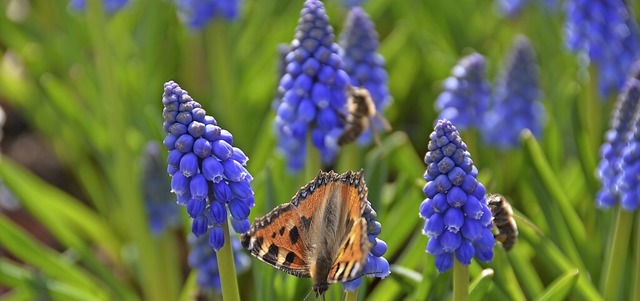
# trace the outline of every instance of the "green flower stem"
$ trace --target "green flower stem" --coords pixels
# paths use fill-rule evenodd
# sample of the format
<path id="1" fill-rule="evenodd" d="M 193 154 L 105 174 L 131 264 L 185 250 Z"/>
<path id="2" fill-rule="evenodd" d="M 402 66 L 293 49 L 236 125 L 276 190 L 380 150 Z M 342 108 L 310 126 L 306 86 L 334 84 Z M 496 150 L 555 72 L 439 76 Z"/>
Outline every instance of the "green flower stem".
<path id="1" fill-rule="evenodd" d="M 607 251 L 608 255 L 605 259 L 601 283 L 601 289 L 605 300 L 615 300 L 620 290 L 620 281 L 626 260 L 633 219 L 633 213 L 626 211 L 619 207 L 618 206 L 613 233 L 613 238 Z"/>
<path id="2" fill-rule="evenodd" d="M 636 285 L 631 285 L 633 288 L 629 300 L 639 300 L 640 296 L 640 218 L 636 217 L 637 222 L 635 232 L 636 233 L 635 240 L 635 266 L 633 269 L 633 273 L 632 278 Z"/>
<path id="3" fill-rule="evenodd" d="M 357 300 L 359 288 L 357 288 L 352 292 L 346 291 L 345 294 L 345 301 L 355 301 Z"/>
<path id="4" fill-rule="evenodd" d="M 217 253 L 217 260 L 221 281 L 221 285 L 223 300 L 228 301 L 239 301 L 240 299 L 237 280 L 232 247 L 229 231 L 229 227 L 227 223 L 223 223 L 224 240 L 225 242 L 222 248 Z"/>
<path id="5" fill-rule="evenodd" d="M 469 296 L 468 294 L 469 288 L 469 267 L 457 261 L 459 260 L 454 259 L 453 276 L 453 301 L 467 301 Z"/>

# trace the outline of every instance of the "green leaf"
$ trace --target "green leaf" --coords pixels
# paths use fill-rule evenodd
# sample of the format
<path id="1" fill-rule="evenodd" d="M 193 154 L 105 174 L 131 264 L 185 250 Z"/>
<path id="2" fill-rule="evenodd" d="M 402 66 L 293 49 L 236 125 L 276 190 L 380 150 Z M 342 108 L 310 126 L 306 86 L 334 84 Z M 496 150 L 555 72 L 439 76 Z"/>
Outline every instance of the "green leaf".
<path id="1" fill-rule="evenodd" d="M 566 272 L 551 283 L 543 293 L 543 294 L 536 298 L 535 300 L 540 301 L 556 301 L 565 300 L 571 291 L 575 286 L 577 281 L 580 276 L 579 270 L 575 269 Z"/>
<path id="2" fill-rule="evenodd" d="M 95 296 L 105 299 L 108 294 L 104 291 L 93 277 L 74 263 L 64 258 L 48 247 L 35 241 L 29 234 L 21 230 L 4 216 L 0 216 L 0 243 L 9 252 L 22 261 L 35 267 L 42 270 L 44 274 L 55 279 L 66 282 L 75 287 L 93 292 Z"/>
<path id="3" fill-rule="evenodd" d="M 492 284 L 492 280 L 494 273 L 493 269 L 488 268 L 483 270 L 471 283 L 469 289 L 469 301 L 478 301 L 483 300 L 487 292 L 490 288 Z"/>
<path id="4" fill-rule="evenodd" d="M 111 231 L 109 225 L 99 216 L 80 202 L 57 188 L 48 184 L 6 158 L 1 158 L 0 163 L 0 176 L 6 184 L 19 198 L 27 209 L 59 238 L 70 246 L 82 246 L 81 237 L 87 237 L 98 245 L 115 261 L 119 262 L 121 243 Z"/>

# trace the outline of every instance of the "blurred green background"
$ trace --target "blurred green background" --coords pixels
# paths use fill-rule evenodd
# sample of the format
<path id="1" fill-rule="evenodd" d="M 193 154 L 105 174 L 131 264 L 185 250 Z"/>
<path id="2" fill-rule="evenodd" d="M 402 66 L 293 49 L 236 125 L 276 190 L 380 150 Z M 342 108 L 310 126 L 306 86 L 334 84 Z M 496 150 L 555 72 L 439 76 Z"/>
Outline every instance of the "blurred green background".
<path id="1" fill-rule="evenodd" d="M 191 231 L 183 208 L 184 228 L 155 238 L 148 229 L 141 187 L 141 155 L 148 140 L 162 141 L 162 84 L 174 79 L 234 136 L 236 145 L 247 153 L 257 201 L 250 218 L 258 217 L 284 202 L 317 173 L 319 162 L 309 161 L 300 176 L 287 173 L 284 159 L 275 152 L 272 103 L 277 88 L 277 44 L 291 42 L 303 1 L 244 1 L 237 21 L 215 20 L 200 31 L 192 31 L 179 22 L 172 1 L 134 0 L 123 10 L 107 16 L 94 4 L 82 12 L 70 10 L 66 1 L 29 0 L 0 0 L 0 103 L 8 115 L 0 160 L 0 177 L 18 201 L 20 209 L 3 208 L 0 217 L 0 300 L 189 300 L 196 295 L 193 273 L 186 264 L 186 236 Z M 482 144 L 476 131 L 461 132 L 487 190 L 507 196 L 518 213 L 542 231 L 521 222 L 519 241 L 510 253 L 496 247 L 493 264 L 472 264 L 473 300 L 600 300 L 604 257 L 608 249 L 615 210 L 601 212 L 594 207 L 594 197 L 599 185 L 593 175 L 615 97 L 600 100 L 590 73 L 579 72 L 575 55 L 565 51 L 563 36 L 563 9 L 550 10 L 533 2 L 515 19 L 497 15 L 493 1 L 372 0 L 363 2 L 381 37 L 380 52 L 386 59 L 394 102 L 385 113 L 393 127 L 379 147 L 346 146 L 336 167 L 337 171 L 365 168 L 370 200 L 384 229 L 380 236 L 390 247 L 385 256 L 392 265 L 392 275 L 384 280 L 367 281 L 358 297 L 363 300 L 440 300 L 450 298 L 451 272 L 437 274 L 432 256 L 425 252 L 427 238 L 421 232 L 424 221 L 418 217 L 425 167 L 422 161 L 436 116 L 433 105 L 445 79 L 459 58 L 475 50 L 486 57 L 490 80 L 495 78 L 517 33 L 528 35 L 537 53 L 547 119 L 544 135 L 537 140 L 527 136 L 516 150 L 501 151 Z M 300 300 L 310 291 L 311 281 L 289 276 L 253 259 L 251 271 L 238 276 L 242 300 Z M 626 301 L 637 278 L 631 267 L 640 259 L 632 253 L 639 247 L 631 243 L 617 298 Z M 347 11 L 338 0 L 326 0 L 325 5 L 336 34 L 341 32 Z M 327 300 L 340 298 L 340 285 L 332 285 Z M 485 267 L 493 269 L 493 275 L 480 274 Z"/>

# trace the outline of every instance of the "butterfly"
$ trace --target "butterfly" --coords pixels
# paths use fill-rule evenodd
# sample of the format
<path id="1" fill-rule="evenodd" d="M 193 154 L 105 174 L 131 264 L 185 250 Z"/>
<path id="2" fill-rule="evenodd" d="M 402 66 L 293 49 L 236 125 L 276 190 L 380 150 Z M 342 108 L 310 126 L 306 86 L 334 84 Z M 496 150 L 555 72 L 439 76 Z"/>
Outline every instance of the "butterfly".
<path id="1" fill-rule="evenodd" d="M 278 206 L 264 216 L 255 220 L 249 231 L 241 236 L 242 245 L 256 258 L 278 269 L 295 276 L 312 279 L 312 290 L 320 297 L 331 283 L 346 282 L 360 277 L 372 246 L 367 237 L 367 223 L 363 215 L 366 205 L 368 192 L 362 170 L 358 172 L 349 171 L 339 175 L 333 171 L 327 172 L 320 171 L 316 177 L 297 192 L 290 202 Z"/>

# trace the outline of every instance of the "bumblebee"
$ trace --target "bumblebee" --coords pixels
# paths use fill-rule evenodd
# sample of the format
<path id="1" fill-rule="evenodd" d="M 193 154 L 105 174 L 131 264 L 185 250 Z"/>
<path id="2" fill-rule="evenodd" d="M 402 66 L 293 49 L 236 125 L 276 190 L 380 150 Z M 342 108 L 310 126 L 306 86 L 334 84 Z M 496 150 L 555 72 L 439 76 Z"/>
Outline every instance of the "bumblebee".
<path id="1" fill-rule="evenodd" d="M 508 251 L 512 248 L 516 241 L 518 234 L 518 230 L 513 211 L 511 206 L 505 197 L 499 194 L 491 194 L 487 195 L 487 204 L 493 214 L 493 224 L 496 229 L 497 227 L 497 234 L 494 234 L 495 239 L 500 242 L 505 250 Z"/>
<path id="2" fill-rule="evenodd" d="M 368 128 L 375 129 L 371 126 L 373 117 L 379 118 L 385 131 L 391 130 L 388 121 L 378 114 L 374 103 L 368 90 L 364 88 L 349 86 L 347 89 L 347 107 L 348 115 L 345 119 L 346 126 L 344 131 L 338 139 L 338 144 L 342 146 L 352 142 L 355 140 Z M 376 144 L 380 144 L 379 138 L 374 131 L 374 139 Z"/>

